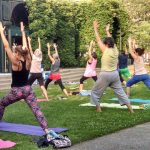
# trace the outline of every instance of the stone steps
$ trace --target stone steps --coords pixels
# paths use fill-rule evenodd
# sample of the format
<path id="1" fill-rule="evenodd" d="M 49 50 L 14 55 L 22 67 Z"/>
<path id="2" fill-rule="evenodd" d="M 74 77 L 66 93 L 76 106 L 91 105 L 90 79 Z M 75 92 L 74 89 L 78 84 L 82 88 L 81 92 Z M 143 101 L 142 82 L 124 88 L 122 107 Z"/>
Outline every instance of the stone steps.
<path id="1" fill-rule="evenodd" d="M 79 82 L 79 81 L 85 70 L 85 68 L 68 68 L 66 69 L 61 69 L 60 72 L 62 77 L 62 81 L 65 83 L 66 82 Z M 7 90 L 11 88 L 11 74 L 0 74 L 0 90 Z M 97 69 L 97 73 L 99 73 L 100 69 Z M 47 70 L 46 72 L 48 72 Z"/>

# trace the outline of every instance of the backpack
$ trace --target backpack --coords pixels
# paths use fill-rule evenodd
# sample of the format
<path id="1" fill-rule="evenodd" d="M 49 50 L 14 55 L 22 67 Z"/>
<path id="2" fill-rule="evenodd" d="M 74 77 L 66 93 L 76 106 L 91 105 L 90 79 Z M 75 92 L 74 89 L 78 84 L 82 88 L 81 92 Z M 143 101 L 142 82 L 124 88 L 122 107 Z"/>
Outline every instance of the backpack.
<path id="1" fill-rule="evenodd" d="M 57 138 L 53 139 L 48 143 L 52 145 L 54 145 L 52 146 L 57 149 L 60 148 L 64 148 L 72 146 L 71 145 L 71 140 L 67 137 L 69 136 L 63 136 L 61 135 Z"/>
<path id="2" fill-rule="evenodd" d="M 50 145 L 54 146 L 52 147 L 56 149 L 70 147 L 71 145 L 71 140 L 67 137 L 69 136 L 64 135 L 66 136 L 59 135 L 59 137 L 55 138 L 51 139 L 53 140 L 48 141 L 46 136 L 45 136 L 37 141 L 37 144 L 39 148 L 44 148 L 49 146 Z"/>

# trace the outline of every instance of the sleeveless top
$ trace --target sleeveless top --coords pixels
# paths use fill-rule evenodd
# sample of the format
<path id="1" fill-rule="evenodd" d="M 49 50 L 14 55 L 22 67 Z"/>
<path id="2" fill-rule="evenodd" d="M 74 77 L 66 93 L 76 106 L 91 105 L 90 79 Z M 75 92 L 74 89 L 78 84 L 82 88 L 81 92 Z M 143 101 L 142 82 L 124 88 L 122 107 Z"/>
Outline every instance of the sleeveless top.
<path id="1" fill-rule="evenodd" d="M 59 72 L 60 64 L 60 59 L 57 59 L 54 64 L 51 64 L 51 73 L 55 73 Z"/>
<path id="2" fill-rule="evenodd" d="M 103 51 L 103 55 L 101 59 L 101 71 L 113 71 L 117 70 L 118 61 L 118 57 L 119 53 L 117 49 L 117 47 L 113 47 L 115 48 L 106 48 L 104 52 Z"/>
<path id="3" fill-rule="evenodd" d="M 87 62 L 87 63 L 84 75 L 86 77 L 91 77 L 96 76 L 96 71 L 97 59 L 95 59 L 93 58 L 91 63 Z"/>
<path id="4" fill-rule="evenodd" d="M 20 71 L 16 71 L 12 70 L 12 82 L 11 87 L 19 87 L 26 86 L 28 81 L 29 70 L 26 69 L 26 61 L 22 62 L 24 61 L 20 61 L 22 65 L 22 70 Z"/>
<path id="5" fill-rule="evenodd" d="M 31 65 L 31 67 L 30 72 L 33 73 L 41 73 L 42 72 L 41 65 L 42 59 L 41 59 L 37 57 L 33 54 Z"/>
<path id="6" fill-rule="evenodd" d="M 134 67 L 135 75 L 138 75 L 147 74 L 147 72 L 144 65 L 144 61 L 143 57 L 139 56 L 138 55 L 138 60 L 134 60 Z"/>

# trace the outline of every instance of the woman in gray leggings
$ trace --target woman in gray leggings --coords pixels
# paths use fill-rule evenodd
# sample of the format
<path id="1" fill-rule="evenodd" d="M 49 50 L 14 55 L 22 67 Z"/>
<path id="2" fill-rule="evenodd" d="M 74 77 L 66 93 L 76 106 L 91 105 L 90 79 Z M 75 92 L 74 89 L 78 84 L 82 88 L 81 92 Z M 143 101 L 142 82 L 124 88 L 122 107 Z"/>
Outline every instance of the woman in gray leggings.
<path id="1" fill-rule="evenodd" d="M 99 100 L 102 96 L 107 87 L 111 87 L 114 91 L 118 98 L 120 105 L 126 105 L 131 113 L 133 110 L 128 100 L 128 98 L 123 89 L 120 82 L 119 75 L 117 70 L 118 58 L 119 53 L 109 32 L 109 26 L 106 27 L 106 32 L 108 37 L 106 37 L 104 41 L 102 41 L 98 31 L 98 27 L 99 27 L 97 20 L 93 22 L 94 30 L 95 34 L 98 45 L 102 52 L 101 65 L 101 71 L 95 84 L 92 90 L 91 95 L 91 102 L 95 104 L 96 106 L 96 111 L 99 112 L 101 111 Z"/>

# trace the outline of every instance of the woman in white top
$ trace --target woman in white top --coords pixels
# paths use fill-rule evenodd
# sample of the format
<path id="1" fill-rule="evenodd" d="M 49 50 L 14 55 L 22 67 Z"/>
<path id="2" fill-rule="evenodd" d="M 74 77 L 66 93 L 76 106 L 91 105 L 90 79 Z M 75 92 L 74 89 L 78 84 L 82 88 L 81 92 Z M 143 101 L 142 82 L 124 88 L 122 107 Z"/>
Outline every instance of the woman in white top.
<path id="1" fill-rule="evenodd" d="M 150 89 L 150 77 L 147 72 L 144 65 L 144 60 L 143 56 L 144 52 L 144 49 L 140 48 L 135 48 L 135 42 L 131 40 L 133 39 L 129 38 L 128 40 L 129 46 L 129 51 L 132 56 L 134 60 L 134 76 L 129 80 L 128 80 L 126 85 L 127 87 L 127 95 L 130 96 L 130 87 L 135 84 L 141 81 L 145 83 L 144 84 Z"/>
<path id="2" fill-rule="evenodd" d="M 35 80 L 38 80 L 38 82 L 45 97 L 48 102 L 48 95 L 46 90 L 44 86 L 44 79 L 43 79 L 41 66 L 42 58 L 41 43 L 39 36 L 38 39 L 39 48 L 37 49 L 33 52 L 31 45 L 31 40 L 28 36 L 28 41 L 30 53 L 32 57 L 32 59 L 30 71 L 30 76 L 28 82 L 31 86 L 33 84 Z"/>

